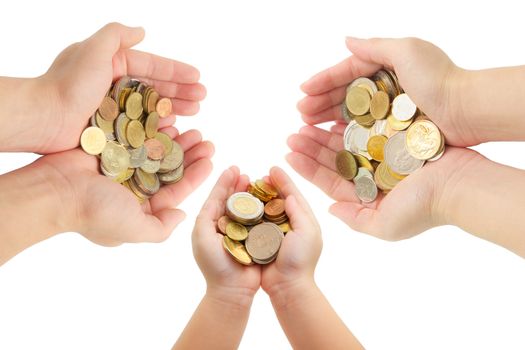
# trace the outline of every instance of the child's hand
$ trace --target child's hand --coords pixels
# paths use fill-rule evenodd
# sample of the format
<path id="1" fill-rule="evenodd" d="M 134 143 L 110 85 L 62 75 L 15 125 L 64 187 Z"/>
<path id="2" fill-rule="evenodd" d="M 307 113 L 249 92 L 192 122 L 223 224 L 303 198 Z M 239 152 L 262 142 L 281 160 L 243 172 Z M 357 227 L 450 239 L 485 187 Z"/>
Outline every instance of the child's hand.
<path id="1" fill-rule="evenodd" d="M 297 106 L 307 124 L 317 124 L 328 121 L 342 121 L 342 116 L 340 106 L 345 97 L 347 84 L 361 76 L 371 76 L 382 67 L 394 70 L 404 90 L 416 104 L 443 132 L 448 144 L 456 146 L 470 146 L 480 143 L 480 139 L 464 116 L 462 105 L 462 97 L 464 93 L 465 71 L 456 66 L 442 50 L 428 42 L 416 38 L 396 39 L 372 39 L 366 40 L 347 38 L 346 45 L 353 55 L 340 63 L 316 75 L 303 84 L 301 88 L 307 95 Z"/>
<path id="2" fill-rule="evenodd" d="M 269 176 L 266 180 L 272 183 L 279 191 L 281 198 L 285 198 L 285 206 L 286 212 L 289 217 L 292 230 L 288 232 L 283 240 L 277 258 L 274 262 L 263 267 L 261 286 L 272 298 L 277 294 L 281 295 L 291 289 L 314 285 L 314 271 L 322 249 L 321 230 L 317 221 L 308 204 L 291 179 L 279 168 L 275 167 L 271 169 Z"/>
<path id="3" fill-rule="evenodd" d="M 448 212 L 454 205 L 450 201 L 451 195 L 458 185 L 466 176 L 466 168 L 483 158 L 477 153 L 469 149 L 448 147 L 441 159 L 435 162 L 430 162 L 404 179 L 387 195 L 380 194 L 374 202 L 367 204 L 362 204 L 355 194 L 354 183 L 342 178 L 335 169 L 335 161 L 336 153 L 343 148 L 342 136 L 345 126 L 337 123 L 330 132 L 311 126 L 307 126 L 301 129 L 299 134 L 292 135 L 287 141 L 293 152 L 287 156 L 288 163 L 303 177 L 317 186 L 337 202 L 330 207 L 330 212 L 355 230 L 373 235 L 386 240 L 398 240 L 408 238 L 432 227 L 451 223 Z"/>
<path id="4" fill-rule="evenodd" d="M 200 132 L 193 130 L 175 137 L 177 130 L 171 127 L 161 130 L 174 138 L 185 151 L 184 165 L 185 169 L 184 177 L 178 183 L 164 186 L 151 198 L 141 205 L 129 189 L 100 174 L 99 163 L 96 158 L 79 149 L 44 156 L 34 164 L 38 166 L 34 171 L 49 172 L 55 189 L 61 199 L 57 205 L 64 207 L 62 215 L 67 223 L 65 230 L 78 232 L 97 244 L 112 246 L 127 242 L 159 242 L 167 239 L 175 227 L 184 219 L 185 215 L 181 210 L 175 208 L 205 180 L 213 168 L 210 159 L 214 151 L 210 143 L 201 141 Z"/>
<path id="5" fill-rule="evenodd" d="M 217 220 L 225 214 L 225 204 L 229 196 L 236 192 L 245 191 L 249 183 L 249 179 L 246 175 L 240 176 L 238 167 L 231 167 L 225 171 L 218 180 L 197 218 L 192 237 L 194 256 L 207 282 L 207 294 L 223 301 L 228 301 L 246 306 L 251 304 L 253 297 L 259 288 L 261 281 L 261 269 L 259 265 L 245 266 L 233 260 L 223 248 L 223 235 L 217 232 Z"/>
<path id="6" fill-rule="evenodd" d="M 45 107 L 53 109 L 45 120 L 39 120 L 42 138 L 35 147 L 36 151 L 44 154 L 72 149 L 78 146 L 81 133 L 88 123 L 89 118 L 97 109 L 110 86 L 112 81 L 124 75 L 135 77 L 153 86 L 161 96 L 171 97 L 173 105 L 173 113 L 181 115 L 194 115 L 199 109 L 199 101 L 205 97 L 206 91 L 203 85 L 199 84 L 199 71 L 193 67 L 183 63 L 130 49 L 144 38 L 143 28 L 130 28 L 117 23 L 111 23 L 101 29 L 88 39 L 70 46 L 59 55 L 46 73 L 38 79 L 41 86 L 38 90 L 43 91 L 50 96 Z M 159 127 L 165 127 L 174 123 L 175 115 L 161 119 Z"/>

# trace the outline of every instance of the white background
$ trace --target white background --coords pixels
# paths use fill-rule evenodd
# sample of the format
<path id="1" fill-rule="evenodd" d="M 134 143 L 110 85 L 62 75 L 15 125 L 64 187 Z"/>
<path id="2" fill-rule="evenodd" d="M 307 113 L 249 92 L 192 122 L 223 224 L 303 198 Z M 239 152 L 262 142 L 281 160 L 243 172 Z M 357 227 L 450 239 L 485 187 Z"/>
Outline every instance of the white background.
<path id="1" fill-rule="evenodd" d="M 433 42 L 444 49 L 457 64 L 470 69 L 525 64 L 522 12 L 513 1 L 481 2 L 329 1 L 318 2 L 180 1 L 129 1 L 121 2 L 29 1 L 20 0 L 4 3 L 0 15 L 1 49 L 0 76 L 35 76 L 43 73 L 63 48 L 90 35 L 108 21 L 145 26 L 147 39 L 137 48 L 195 64 L 200 70 L 209 93 L 197 118 L 179 118 L 177 125 L 183 130 L 196 127 L 217 146 L 212 177 L 181 206 L 189 216 L 163 244 L 126 245 L 116 248 L 98 247 L 74 233 L 62 234 L 25 251 L 0 268 L 0 349 L 168 349 L 176 340 L 204 293 L 205 283 L 193 259 L 190 240 L 194 218 L 221 170 L 234 163 L 253 178 L 262 177 L 272 165 L 284 166 L 305 193 L 323 226 L 324 249 L 317 271 L 317 282 L 344 321 L 368 349 L 525 349 L 525 261 L 503 249 L 477 239 L 454 227 L 439 227 L 406 242 L 387 243 L 353 231 L 326 212 L 331 200 L 285 165 L 286 137 L 303 125 L 294 105 L 302 96 L 298 85 L 316 72 L 347 57 L 344 36 L 417 36 Z M 240 348 L 244 349 L 289 349 L 266 295 L 261 290 L 255 298 L 250 320 Z M 525 168 L 524 144 L 500 143 L 476 148 L 490 158 L 517 167 Z M 27 154 L 1 154 L 0 174 L 21 166 L 37 158 Z M 23 119 L 2 122 L 24 123 Z"/>

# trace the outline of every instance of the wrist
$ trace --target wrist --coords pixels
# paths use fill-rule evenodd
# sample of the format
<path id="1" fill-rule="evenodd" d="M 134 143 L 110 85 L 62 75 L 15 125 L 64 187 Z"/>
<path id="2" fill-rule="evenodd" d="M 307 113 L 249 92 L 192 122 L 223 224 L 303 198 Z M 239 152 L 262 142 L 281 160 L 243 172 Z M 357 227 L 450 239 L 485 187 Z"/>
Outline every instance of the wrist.
<path id="1" fill-rule="evenodd" d="M 266 291 L 269 296 L 273 306 L 276 311 L 281 311 L 284 309 L 289 309 L 305 303 L 309 299 L 318 294 L 319 290 L 313 278 L 309 277 L 302 278 L 296 279 L 289 281 L 275 284 L 270 287 Z"/>
<path id="2" fill-rule="evenodd" d="M 216 286 L 208 285 L 206 291 L 205 298 L 217 304 L 223 305 L 229 308 L 229 309 L 241 311 L 249 310 L 252 304 L 256 291 L 249 288 L 243 287 L 234 287 Z"/>

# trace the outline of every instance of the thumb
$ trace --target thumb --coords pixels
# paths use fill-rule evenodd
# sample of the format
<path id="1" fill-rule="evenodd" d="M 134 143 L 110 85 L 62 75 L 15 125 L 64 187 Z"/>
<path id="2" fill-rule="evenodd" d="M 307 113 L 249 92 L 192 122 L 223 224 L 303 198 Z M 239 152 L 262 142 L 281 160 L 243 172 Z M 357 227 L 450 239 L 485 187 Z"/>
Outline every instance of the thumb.
<path id="1" fill-rule="evenodd" d="M 342 221 L 352 229 L 361 232 L 373 235 L 376 235 L 378 221 L 378 213 L 376 209 L 365 207 L 361 203 L 346 202 L 336 202 L 330 206 L 329 211 L 332 214 Z"/>
<path id="2" fill-rule="evenodd" d="M 311 232 L 312 226 L 319 227 L 314 217 L 311 217 L 311 214 L 302 207 L 297 200 L 294 195 L 290 195 L 286 197 L 285 204 L 285 209 L 286 213 L 290 220 L 290 224 L 292 228 L 292 231 L 300 232 L 304 233 Z"/>
<path id="3" fill-rule="evenodd" d="M 117 23 L 109 23 L 103 27 L 89 38 L 88 42 L 93 45 L 95 49 L 106 51 L 114 53 L 121 49 L 127 49 L 132 47 L 141 42 L 146 34 L 142 27 L 130 27 Z"/>
<path id="4" fill-rule="evenodd" d="M 394 39 L 373 38 L 369 39 L 362 39 L 351 37 L 346 37 L 346 46 L 352 53 L 363 60 L 392 68 L 394 67 L 393 61 L 395 56 L 399 54 L 399 45 L 396 45 L 396 40 Z"/>

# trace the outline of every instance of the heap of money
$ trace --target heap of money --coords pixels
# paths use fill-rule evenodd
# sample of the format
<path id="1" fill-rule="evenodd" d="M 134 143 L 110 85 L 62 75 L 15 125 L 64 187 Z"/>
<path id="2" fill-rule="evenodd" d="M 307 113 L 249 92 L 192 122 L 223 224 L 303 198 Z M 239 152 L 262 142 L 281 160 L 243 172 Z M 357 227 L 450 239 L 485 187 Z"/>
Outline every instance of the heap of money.
<path id="1" fill-rule="evenodd" d="M 404 178 L 424 165 L 426 161 L 436 161 L 445 153 L 445 139 L 439 128 L 422 113 L 402 89 L 395 74 L 387 70 L 380 70 L 371 78 L 361 77 L 356 79 L 347 87 L 345 100 L 341 105 L 343 117 L 348 124 L 343 137 L 344 149 L 336 154 L 336 169 L 342 177 L 355 183 L 356 196 L 363 202 L 373 202 L 381 189 L 386 194 L 391 190 Z"/>
<path id="2" fill-rule="evenodd" d="M 154 89 L 139 81 L 124 76 L 113 84 L 97 110 L 90 119 L 90 125 L 83 131 L 80 141 L 81 146 L 86 153 L 100 157 L 100 170 L 106 176 L 130 189 L 141 203 L 155 194 L 163 184 L 172 184 L 177 182 L 183 177 L 184 169 L 183 163 L 184 153 L 180 145 L 171 139 L 169 135 L 158 131 L 159 118 L 168 117 L 172 111 L 172 104 L 170 98 L 161 98 Z"/>
<path id="3" fill-rule="evenodd" d="M 248 186 L 247 192 L 240 192 L 232 194 L 226 202 L 226 215 L 219 218 L 217 225 L 219 230 L 223 235 L 223 247 L 235 260 L 244 265 L 259 264 L 268 264 L 275 260 L 279 251 L 284 235 L 291 229 L 285 210 L 285 200 L 278 197 L 278 191 L 272 186 L 262 180 L 258 180 Z"/>

